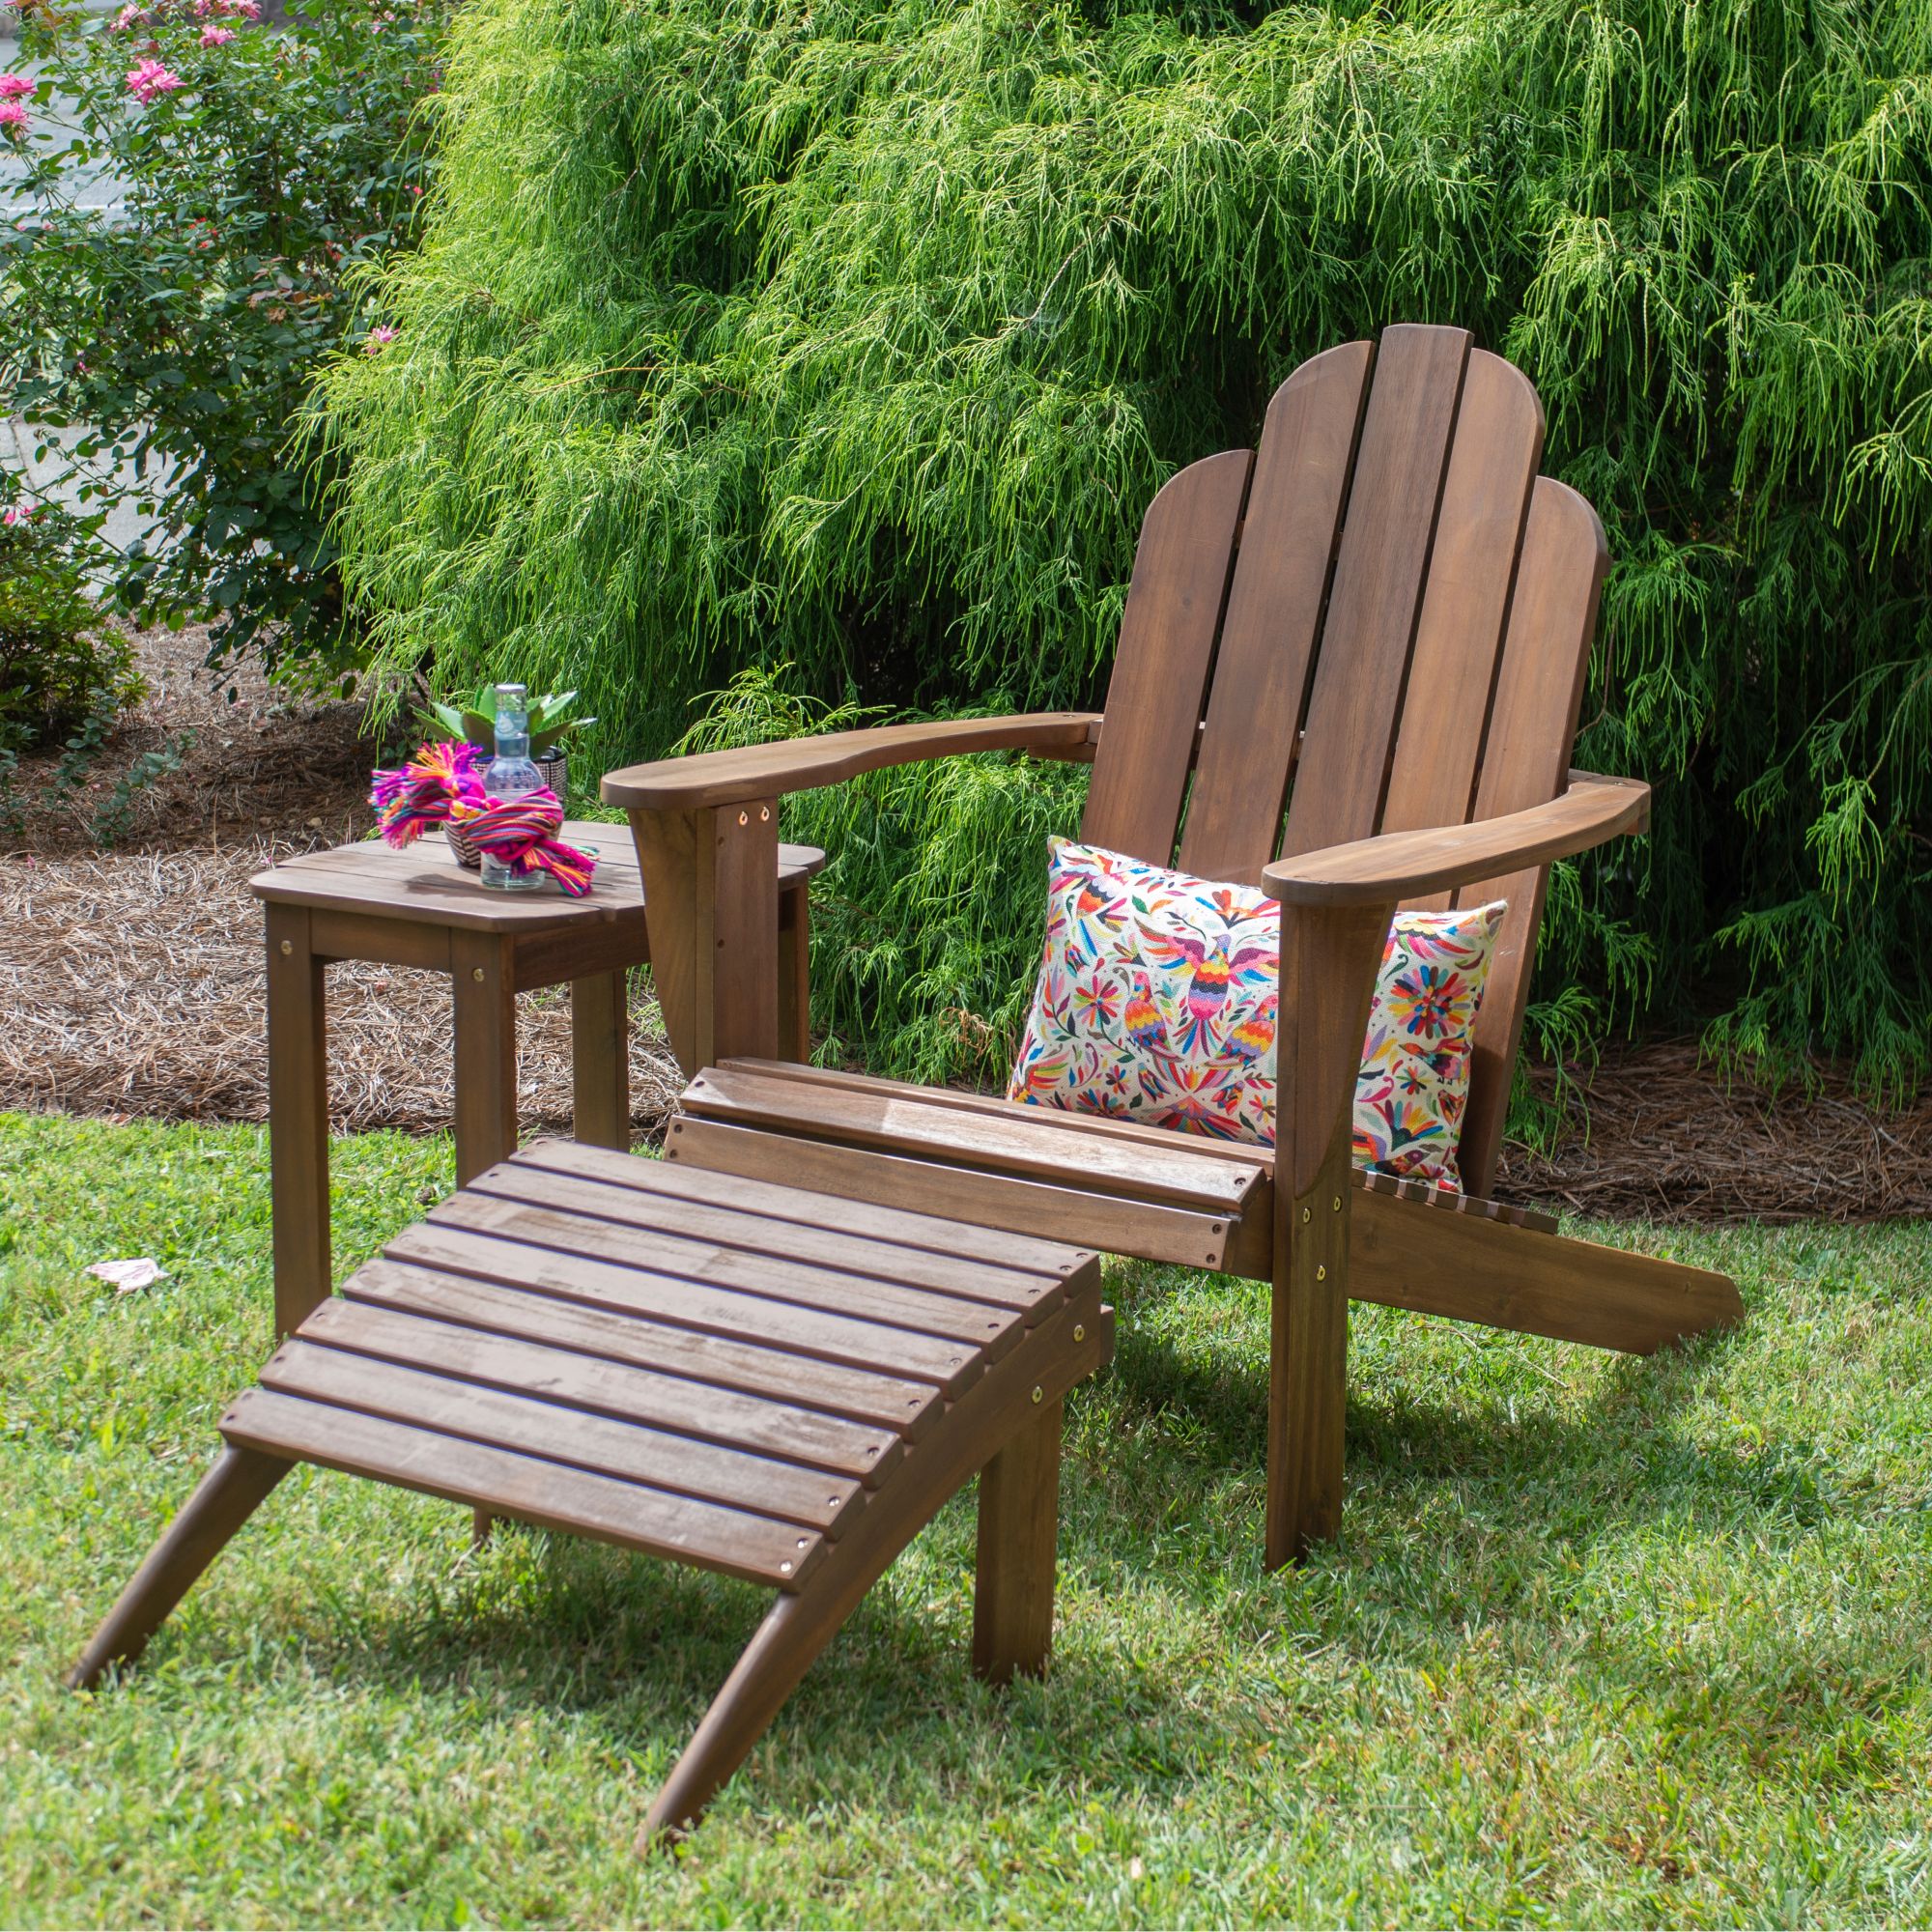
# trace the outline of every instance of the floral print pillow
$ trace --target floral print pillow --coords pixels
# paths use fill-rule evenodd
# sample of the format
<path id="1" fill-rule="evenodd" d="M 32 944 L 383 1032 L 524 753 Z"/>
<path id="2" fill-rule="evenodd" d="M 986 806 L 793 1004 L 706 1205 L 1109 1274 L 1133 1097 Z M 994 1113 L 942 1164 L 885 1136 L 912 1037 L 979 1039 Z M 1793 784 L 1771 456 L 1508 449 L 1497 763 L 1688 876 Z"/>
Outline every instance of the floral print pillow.
<path id="1" fill-rule="evenodd" d="M 1059 838 L 1051 840 L 1045 954 L 1008 1094 L 1014 1101 L 1124 1118 L 1225 1139 L 1273 1145 L 1279 937 L 1278 905 L 1257 892 L 1153 866 L 1097 847 Z M 1500 902 L 1462 913 L 1398 915 L 1385 947 L 1356 1087 L 1352 1128 L 1356 1160 L 1458 1187 L 1456 1151 L 1467 1091 L 1473 1024 L 1506 905 Z"/>

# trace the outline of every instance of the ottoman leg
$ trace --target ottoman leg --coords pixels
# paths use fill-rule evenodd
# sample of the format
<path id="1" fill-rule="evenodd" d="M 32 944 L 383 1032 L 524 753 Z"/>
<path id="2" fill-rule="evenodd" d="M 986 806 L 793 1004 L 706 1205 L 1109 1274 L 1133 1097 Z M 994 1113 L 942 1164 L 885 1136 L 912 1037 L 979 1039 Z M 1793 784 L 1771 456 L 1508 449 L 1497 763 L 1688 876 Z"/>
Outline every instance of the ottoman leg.
<path id="1" fill-rule="evenodd" d="M 153 1634 L 293 1464 L 260 1451 L 227 1446 L 132 1577 L 67 1679 L 70 1689 L 92 1689 L 112 1662 L 136 1661 Z"/>
<path id="2" fill-rule="evenodd" d="M 1059 1400 L 1042 1404 L 1035 1415 L 983 1468 L 980 1484 L 973 1667 L 977 1675 L 998 1685 L 1017 1674 L 1040 1674 L 1045 1668 L 1052 1635 L 1056 1568 L 1063 1403 Z"/>

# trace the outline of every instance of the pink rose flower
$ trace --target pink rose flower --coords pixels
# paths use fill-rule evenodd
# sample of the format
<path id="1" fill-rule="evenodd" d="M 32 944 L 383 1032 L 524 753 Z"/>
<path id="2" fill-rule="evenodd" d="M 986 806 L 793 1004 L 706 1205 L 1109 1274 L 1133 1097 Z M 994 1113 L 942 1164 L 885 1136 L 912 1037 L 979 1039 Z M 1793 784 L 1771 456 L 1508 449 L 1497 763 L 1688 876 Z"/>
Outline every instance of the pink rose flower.
<path id="1" fill-rule="evenodd" d="M 181 88 L 184 84 L 180 76 L 159 62 L 151 58 L 144 60 L 126 76 L 128 90 L 143 104 L 149 104 L 158 96 Z"/>
<path id="2" fill-rule="evenodd" d="M 230 11 L 240 16 L 252 21 L 260 18 L 260 7 L 257 0 L 233 0 Z"/>
<path id="3" fill-rule="evenodd" d="M 130 4 L 123 7 L 111 24 L 110 31 L 121 33 L 130 31 L 133 26 L 146 20 L 146 12 L 136 5 Z"/>
<path id="4" fill-rule="evenodd" d="M 396 338 L 397 332 L 393 327 L 386 325 L 378 325 L 369 329 L 363 345 L 364 354 L 370 355 L 380 354 L 383 349 Z"/>
<path id="5" fill-rule="evenodd" d="M 211 24 L 203 28 L 200 37 L 200 44 L 207 48 L 218 47 L 236 38 L 234 30 Z"/>
<path id="6" fill-rule="evenodd" d="M 29 98 L 34 94 L 37 84 L 32 77 L 16 73 L 0 73 L 0 99 L 19 99 Z"/>
<path id="7" fill-rule="evenodd" d="M 10 139 L 25 132 L 32 123 L 27 112 L 15 99 L 0 100 L 0 128 Z"/>

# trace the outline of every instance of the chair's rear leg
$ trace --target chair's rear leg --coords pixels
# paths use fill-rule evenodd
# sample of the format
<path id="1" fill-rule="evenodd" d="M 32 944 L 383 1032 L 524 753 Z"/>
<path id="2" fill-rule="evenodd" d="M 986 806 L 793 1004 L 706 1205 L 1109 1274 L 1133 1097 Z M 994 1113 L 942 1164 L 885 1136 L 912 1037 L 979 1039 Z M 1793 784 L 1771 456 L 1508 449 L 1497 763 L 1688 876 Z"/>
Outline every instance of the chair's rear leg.
<path id="1" fill-rule="evenodd" d="M 1045 1667 L 1052 1638 L 1057 1560 L 1063 1402 L 1041 1403 L 1037 1414 L 987 1463 L 980 1479 L 973 1666 L 976 1674 L 997 1685 L 1009 1682 L 1014 1674 L 1039 1674 Z"/>
<path id="2" fill-rule="evenodd" d="M 258 1450 L 225 1446 L 213 1465 L 141 1565 L 68 1677 L 71 1689 L 92 1689 L 111 1663 L 137 1660 L 155 1631 L 293 1464 Z"/>

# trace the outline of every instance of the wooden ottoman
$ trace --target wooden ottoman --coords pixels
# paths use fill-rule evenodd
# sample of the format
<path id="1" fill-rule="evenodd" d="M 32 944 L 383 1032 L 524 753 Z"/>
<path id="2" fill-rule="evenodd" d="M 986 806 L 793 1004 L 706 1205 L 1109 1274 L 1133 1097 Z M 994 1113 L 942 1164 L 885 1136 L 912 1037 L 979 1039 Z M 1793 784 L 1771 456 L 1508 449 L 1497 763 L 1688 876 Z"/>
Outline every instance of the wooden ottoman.
<path id="1" fill-rule="evenodd" d="M 1052 1628 L 1062 1397 L 1112 1355 L 1113 1311 L 1102 1304 L 1097 1256 L 1059 1244 L 575 1144 L 546 1140 L 483 1172 L 312 1311 L 220 1419 L 221 1455 L 122 1595 L 68 1681 L 88 1688 L 116 1661 L 129 1660 L 290 1466 L 306 1461 L 772 1586 L 777 1598 L 648 1812 L 642 1840 L 691 1826 L 753 1746 L 810 1664 L 895 1556 L 970 1477 L 980 1471 L 974 1668 L 994 1681 L 1045 1666 Z"/>

